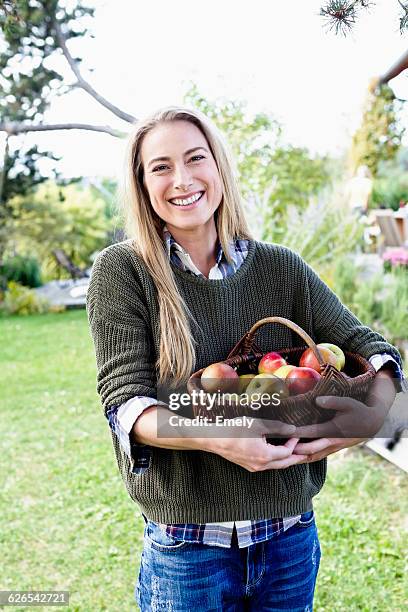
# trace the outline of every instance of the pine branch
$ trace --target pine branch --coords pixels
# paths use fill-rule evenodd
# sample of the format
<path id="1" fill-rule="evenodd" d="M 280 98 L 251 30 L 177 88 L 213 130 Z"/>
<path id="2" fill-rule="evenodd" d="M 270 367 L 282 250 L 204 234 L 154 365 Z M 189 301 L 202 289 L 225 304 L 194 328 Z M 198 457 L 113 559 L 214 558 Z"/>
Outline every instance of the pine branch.
<path id="1" fill-rule="evenodd" d="M 41 124 L 33 125 L 25 123 L 9 122 L 0 122 L 0 132 L 5 132 L 9 136 L 16 135 L 24 133 L 33 132 L 67 130 L 77 129 L 106 133 L 114 137 L 123 138 L 126 134 L 107 126 L 102 126 L 80 123 Z"/>
<path id="2" fill-rule="evenodd" d="M 367 9 L 375 3 L 370 0 L 329 0 L 325 6 L 321 8 L 320 15 L 326 19 L 326 24 L 329 30 L 334 30 L 336 35 L 340 33 L 345 36 L 353 27 L 356 21 L 358 14 L 361 9 Z"/>
<path id="3" fill-rule="evenodd" d="M 320 15 L 326 19 L 326 24 L 329 30 L 334 30 L 336 35 L 340 33 L 345 36 L 351 30 L 355 23 L 357 12 L 357 5 L 361 3 L 357 0 L 352 1 L 342 0 L 329 0 L 325 6 L 321 8 Z"/>
<path id="4" fill-rule="evenodd" d="M 121 119 L 132 124 L 136 122 L 136 118 L 133 116 L 120 109 L 107 100 L 94 89 L 82 76 L 77 63 L 72 56 L 69 51 L 66 44 L 66 39 L 62 31 L 60 24 L 55 17 L 53 20 L 53 25 L 55 32 L 57 42 L 77 79 L 77 86 L 79 86 L 96 100 L 100 104 Z"/>
<path id="5" fill-rule="evenodd" d="M 397 0 L 400 5 L 404 13 L 403 14 L 400 18 L 400 32 L 401 34 L 405 31 L 404 30 L 408 29 L 408 3 L 406 2 L 404 3 L 400 1 L 402 0 Z"/>
<path id="6" fill-rule="evenodd" d="M 327 26 L 329 30 L 334 30 L 336 35 L 340 33 L 345 36 L 352 29 L 355 24 L 358 14 L 361 9 L 367 9 L 375 3 L 370 0 L 328 0 L 325 6 L 321 8 L 320 15 L 325 18 Z M 397 0 L 403 12 L 400 18 L 400 32 L 401 34 L 408 29 L 408 2 Z"/>

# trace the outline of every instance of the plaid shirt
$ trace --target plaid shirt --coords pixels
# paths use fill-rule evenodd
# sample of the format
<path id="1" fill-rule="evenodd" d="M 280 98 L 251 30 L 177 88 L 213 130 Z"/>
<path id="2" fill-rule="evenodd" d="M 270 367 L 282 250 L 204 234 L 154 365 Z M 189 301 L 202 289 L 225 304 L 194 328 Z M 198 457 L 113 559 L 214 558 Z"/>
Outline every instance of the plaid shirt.
<path id="1" fill-rule="evenodd" d="M 161 528 L 169 535 L 179 540 L 194 542 L 223 547 L 230 547 L 234 526 L 237 533 L 238 544 L 240 548 L 271 539 L 296 524 L 305 515 L 299 515 L 294 517 L 278 518 L 270 518 L 254 520 L 199 524 L 160 524 Z M 153 398 L 140 396 L 130 399 L 121 406 L 111 407 L 107 412 L 107 417 L 111 428 L 118 437 L 121 444 L 131 462 L 132 472 L 139 475 L 145 472 L 149 467 L 152 451 L 151 447 L 135 443 L 131 443 L 129 434 L 136 420 L 146 408 L 163 403 Z M 237 240 L 230 243 L 229 252 L 232 262 L 228 262 L 219 242 L 217 248 L 216 263 L 209 273 L 209 279 L 220 279 L 225 278 L 235 273 L 243 262 L 247 254 L 247 240 Z M 195 275 L 202 276 L 201 272 L 195 266 L 190 256 L 174 239 L 165 226 L 163 233 L 166 249 L 170 260 L 184 271 L 188 271 Z M 406 391 L 406 382 L 403 377 L 401 368 L 389 354 L 378 354 L 369 359 L 377 371 L 389 361 L 401 383 L 404 391 Z"/>

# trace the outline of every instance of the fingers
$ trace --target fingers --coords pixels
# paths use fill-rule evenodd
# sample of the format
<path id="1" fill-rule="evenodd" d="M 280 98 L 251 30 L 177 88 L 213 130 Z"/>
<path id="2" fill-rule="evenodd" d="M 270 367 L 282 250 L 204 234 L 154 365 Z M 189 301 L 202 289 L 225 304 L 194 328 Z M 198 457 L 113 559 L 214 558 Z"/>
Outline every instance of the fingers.
<path id="1" fill-rule="evenodd" d="M 308 461 L 308 457 L 305 455 L 292 455 L 284 459 L 271 462 L 267 469 L 284 469 L 293 465 L 304 463 Z"/>
<path id="2" fill-rule="evenodd" d="M 262 431 L 262 433 L 267 435 L 274 436 L 278 435 L 284 437 L 292 436 L 296 430 L 296 426 L 273 420 L 263 420 L 259 419 L 259 431 Z"/>
<path id="3" fill-rule="evenodd" d="M 299 439 L 298 437 L 294 438 L 290 438 L 283 446 L 284 446 L 292 453 L 295 447 L 298 445 Z"/>
<path id="4" fill-rule="evenodd" d="M 332 445 L 332 441 L 327 438 L 323 438 L 307 443 L 299 443 L 294 449 L 294 454 L 309 455 L 320 452 Z"/>
<path id="5" fill-rule="evenodd" d="M 300 438 L 292 438 L 285 443 L 285 444 L 277 446 L 278 445 L 273 445 L 268 443 L 267 445 L 269 456 L 270 461 L 274 462 L 273 461 L 287 458 L 292 455 L 294 449 Z"/>
<path id="6" fill-rule="evenodd" d="M 322 408 L 337 410 L 344 412 L 346 412 L 356 407 L 361 403 L 354 399 L 349 397 L 327 396 L 318 396 L 315 401 L 318 406 Z"/>

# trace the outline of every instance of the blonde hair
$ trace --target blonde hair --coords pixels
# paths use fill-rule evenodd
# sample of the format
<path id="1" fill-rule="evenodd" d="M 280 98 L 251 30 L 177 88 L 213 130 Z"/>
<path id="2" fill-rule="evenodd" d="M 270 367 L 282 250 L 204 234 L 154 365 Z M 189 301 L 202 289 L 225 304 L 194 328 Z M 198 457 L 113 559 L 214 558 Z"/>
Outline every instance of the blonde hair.
<path id="1" fill-rule="evenodd" d="M 185 382 L 194 370 L 195 364 L 195 342 L 190 329 L 189 318 L 194 322 L 193 317 L 177 287 L 164 244 L 163 233 L 164 221 L 156 214 L 151 204 L 143 181 L 144 171 L 141 158 L 141 147 L 145 135 L 161 123 L 181 120 L 190 122 L 200 130 L 206 139 L 217 166 L 222 186 L 222 199 L 215 215 L 217 233 L 224 253 L 229 262 L 229 242 L 235 238 L 247 239 L 252 238 L 244 215 L 238 183 L 238 175 L 227 145 L 219 131 L 206 116 L 199 111 L 181 107 L 170 106 L 160 109 L 137 123 L 129 138 L 126 165 L 124 192 L 122 199 L 125 229 L 128 238 L 132 239 L 133 248 L 142 259 L 156 286 L 160 313 L 160 349 L 156 364 L 159 382 L 168 384 Z"/>

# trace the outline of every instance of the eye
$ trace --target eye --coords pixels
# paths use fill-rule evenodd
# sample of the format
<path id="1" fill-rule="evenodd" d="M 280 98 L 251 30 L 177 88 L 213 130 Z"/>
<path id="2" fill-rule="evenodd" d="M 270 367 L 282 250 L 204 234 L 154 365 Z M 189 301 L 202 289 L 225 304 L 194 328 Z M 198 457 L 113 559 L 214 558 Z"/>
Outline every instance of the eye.
<path id="1" fill-rule="evenodd" d="M 193 160 L 198 160 L 205 159 L 205 157 L 201 155 L 198 155 L 194 156 L 190 159 Z"/>
<path id="2" fill-rule="evenodd" d="M 158 166 L 154 168 L 153 168 L 152 172 L 161 171 L 162 168 L 166 168 L 166 165 L 161 165 L 159 166 Z"/>

